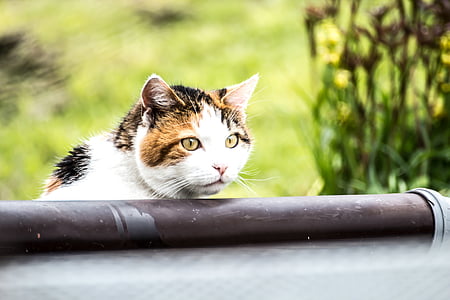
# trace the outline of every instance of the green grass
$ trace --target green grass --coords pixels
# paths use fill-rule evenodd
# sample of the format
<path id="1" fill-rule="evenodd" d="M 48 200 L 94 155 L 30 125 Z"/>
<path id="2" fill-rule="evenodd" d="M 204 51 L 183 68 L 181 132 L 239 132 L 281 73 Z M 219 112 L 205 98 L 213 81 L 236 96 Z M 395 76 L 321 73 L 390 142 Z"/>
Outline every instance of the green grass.
<path id="1" fill-rule="evenodd" d="M 54 162 L 82 139 L 114 127 L 138 96 L 142 84 L 151 73 L 157 73 L 170 83 L 212 89 L 238 83 L 257 72 L 262 78 L 248 110 L 256 143 L 252 157 L 247 168 L 255 175 L 249 176 L 254 193 L 234 183 L 218 197 L 274 196 L 305 195 L 318 178 L 311 153 L 299 133 L 302 124 L 310 122 L 310 116 L 304 101 L 298 94 L 298 88 L 310 92 L 307 42 L 302 20 L 302 14 L 305 4 L 294 0 L 278 1 L 162 1 L 139 7 L 138 2 L 124 1 L 4 1 L 0 2 L 0 35 L 12 31 L 24 30 L 48 50 L 57 54 L 56 62 L 66 80 L 62 86 L 35 93 L 26 92 L 18 99 L 19 113 L 7 124 L 0 129 L 0 199 L 30 199 L 39 195 L 42 183 L 51 171 Z M 154 24 L 136 11 L 153 11 L 162 8 L 185 14 L 184 18 L 167 24 Z M 64 103 L 62 112 L 48 109 L 53 103 Z"/>

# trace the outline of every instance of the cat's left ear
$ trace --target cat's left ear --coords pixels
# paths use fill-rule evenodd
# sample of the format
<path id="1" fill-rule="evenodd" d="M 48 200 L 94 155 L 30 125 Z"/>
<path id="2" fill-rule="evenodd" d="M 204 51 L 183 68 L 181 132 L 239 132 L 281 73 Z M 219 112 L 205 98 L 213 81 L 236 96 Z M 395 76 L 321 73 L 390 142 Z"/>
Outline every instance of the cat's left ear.
<path id="1" fill-rule="evenodd" d="M 252 95 L 255 89 L 259 79 L 259 75 L 257 73 L 245 81 L 235 85 L 226 88 L 226 93 L 221 99 L 224 104 L 244 110 L 247 106 L 248 102 Z"/>

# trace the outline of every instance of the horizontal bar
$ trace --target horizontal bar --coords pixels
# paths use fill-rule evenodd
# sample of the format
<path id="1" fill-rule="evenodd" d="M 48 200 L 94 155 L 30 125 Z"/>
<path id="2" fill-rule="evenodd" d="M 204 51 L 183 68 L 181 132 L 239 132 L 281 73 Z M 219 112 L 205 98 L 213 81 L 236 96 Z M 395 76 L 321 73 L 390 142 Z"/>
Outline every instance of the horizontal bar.
<path id="1" fill-rule="evenodd" d="M 118 249 L 164 247 L 192 247 L 284 242 L 309 243 L 320 241 L 343 240 L 363 241 L 375 238 L 385 238 L 392 239 L 409 238 L 420 239 L 431 245 L 434 239 L 436 226 L 434 213 L 428 199 L 418 192 L 395 194 L 263 198 L 193 200 L 189 199 L 177 200 L 90 201 L 0 201 L 0 252 L 12 253 L 44 251 Z"/>

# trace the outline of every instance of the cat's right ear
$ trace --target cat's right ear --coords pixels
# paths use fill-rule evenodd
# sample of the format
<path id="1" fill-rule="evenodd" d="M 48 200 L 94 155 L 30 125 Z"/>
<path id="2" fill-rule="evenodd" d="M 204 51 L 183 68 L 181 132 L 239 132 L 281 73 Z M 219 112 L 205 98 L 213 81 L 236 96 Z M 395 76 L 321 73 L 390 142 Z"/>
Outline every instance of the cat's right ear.
<path id="1" fill-rule="evenodd" d="M 244 110 L 247 106 L 247 104 L 255 89 L 259 79 L 259 75 L 257 73 L 243 82 L 226 88 L 226 94 L 222 98 L 223 103 L 239 109 Z"/>
<path id="2" fill-rule="evenodd" d="M 159 76 L 155 74 L 152 74 L 145 83 L 143 88 L 141 92 L 141 103 L 145 111 L 152 110 L 165 110 L 178 103 L 184 105 L 185 104 L 176 94 L 166 82 Z"/>

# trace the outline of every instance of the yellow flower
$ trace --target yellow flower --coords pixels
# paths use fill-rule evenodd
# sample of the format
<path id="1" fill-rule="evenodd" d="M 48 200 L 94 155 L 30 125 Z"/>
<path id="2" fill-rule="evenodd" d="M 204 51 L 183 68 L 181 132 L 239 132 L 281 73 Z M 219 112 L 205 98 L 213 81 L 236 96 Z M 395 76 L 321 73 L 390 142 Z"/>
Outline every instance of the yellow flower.
<path id="1" fill-rule="evenodd" d="M 351 114 L 351 110 L 348 104 L 342 101 L 339 101 L 337 104 L 337 118 L 339 122 L 344 123 L 348 120 Z"/>
<path id="2" fill-rule="evenodd" d="M 319 47 L 320 47 L 325 44 L 326 44 L 327 38 L 326 33 L 319 25 L 319 30 L 316 31 L 316 39 L 318 43 Z"/>
<path id="3" fill-rule="evenodd" d="M 435 102 L 432 108 L 432 117 L 436 119 L 438 119 L 442 117 L 446 114 L 444 106 L 444 102 L 442 98 L 439 99 L 439 100 Z"/>
<path id="4" fill-rule="evenodd" d="M 340 53 L 334 52 L 329 52 L 325 58 L 325 62 L 329 64 L 336 65 L 334 66 L 338 65 L 338 64 L 340 60 Z"/>
<path id="5" fill-rule="evenodd" d="M 442 37 L 441 35 L 440 42 L 440 46 L 443 51 L 447 51 L 450 50 L 450 31 L 447 31 Z"/>
<path id="6" fill-rule="evenodd" d="M 441 82 L 440 87 L 442 91 L 442 92 L 446 93 L 450 92 L 450 83 L 442 83 Z"/>
<path id="7" fill-rule="evenodd" d="M 318 53 L 322 60 L 327 64 L 337 65 L 339 63 L 340 59 L 343 49 L 343 42 L 342 33 L 340 29 L 329 19 L 324 19 L 318 26 L 316 33 L 316 37 L 318 44 Z"/>
<path id="8" fill-rule="evenodd" d="M 351 72 L 347 70 L 343 69 L 339 69 L 335 72 L 333 81 L 336 87 L 340 89 L 343 89 L 347 87 L 349 83 L 349 81 L 351 77 Z"/>
<path id="9" fill-rule="evenodd" d="M 445 82 L 446 78 L 446 72 L 442 71 L 441 71 L 437 74 L 436 79 L 438 83 L 440 83 Z"/>
<path id="10" fill-rule="evenodd" d="M 327 33 L 328 35 L 328 43 L 331 45 L 339 45 L 337 44 L 341 43 L 342 37 L 342 35 L 338 27 L 337 26 L 333 26 L 329 28 Z"/>
<path id="11" fill-rule="evenodd" d="M 450 52 L 445 53 L 445 52 L 441 54 L 441 60 L 444 65 L 449 66 L 450 66 Z"/>
<path id="12" fill-rule="evenodd" d="M 341 43 L 342 41 L 342 34 L 340 29 L 334 24 L 332 20 L 328 19 L 325 19 L 319 24 L 317 34 L 316 36 L 318 43 L 324 45 L 329 46 L 333 46 Z"/>

